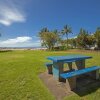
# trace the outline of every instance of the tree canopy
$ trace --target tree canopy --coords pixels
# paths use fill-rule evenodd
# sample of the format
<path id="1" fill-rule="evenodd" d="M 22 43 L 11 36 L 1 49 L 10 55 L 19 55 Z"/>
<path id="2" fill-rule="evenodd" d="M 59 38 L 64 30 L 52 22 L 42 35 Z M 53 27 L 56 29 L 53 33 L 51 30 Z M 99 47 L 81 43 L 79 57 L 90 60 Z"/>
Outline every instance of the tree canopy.
<path id="1" fill-rule="evenodd" d="M 50 50 L 52 50 L 55 46 L 59 46 L 59 44 L 63 47 L 67 49 L 67 48 L 71 47 L 72 48 L 89 48 L 93 46 L 95 47 L 96 44 L 97 46 L 100 50 L 100 27 L 97 28 L 95 33 L 94 34 L 90 34 L 89 32 L 82 28 L 80 29 L 79 33 L 76 38 L 74 38 L 68 39 L 68 35 L 68 34 L 72 33 L 72 31 L 71 27 L 70 27 L 67 25 L 65 25 L 63 30 L 59 31 L 56 29 L 52 31 L 51 31 L 47 28 L 40 29 L 42 30 L 39 32 L 39 35 L 41 39 L 41 45 L 44 46 Z M 64 38 L 60 36 L 65 36 L 67 37 L 66 39 L 62 39 Z"/>
<path id="2" fill-rule="evenodd" d="M 78 46 L 82 48 L 86 48 L 87 36 L 88 38 L 88 32 L 84 29 L 81 28 L 79 33 L 77 37 L 77 42 Z"/>
<path id="3" fill-rule="evenodd" d="M 99 26 L 96 30 L 95 34 L 93 35 L 95 36 L 98 48 L 100 49 L 100 28 Z"/>
<path id="4" fill-rule="evenodd" d="M 41 32 L 40 31 L 39 35 L 41 39 L 41 45 L 46 47 L 50 50 L 52 50 L 59 39 L 59 35 L 57 34 L 57 30 L 56 32 L 52 31 L 49 31 L 46 27 L 45 29 L 43 28 Z"/>

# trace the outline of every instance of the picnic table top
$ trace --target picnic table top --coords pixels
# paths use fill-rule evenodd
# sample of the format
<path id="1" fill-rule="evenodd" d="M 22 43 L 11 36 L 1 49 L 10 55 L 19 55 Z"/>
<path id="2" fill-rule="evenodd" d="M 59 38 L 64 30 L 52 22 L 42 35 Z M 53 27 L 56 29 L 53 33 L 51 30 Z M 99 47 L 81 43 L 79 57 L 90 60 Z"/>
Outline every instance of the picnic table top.
<path id="1" fill-rule="evenodd" d="M 57 62 L 70 61 L 76 60 L 76 61 L 85 59 L 89 59 L 93 57 L 89 56 L 81 55 L 67 55 L 65 56 L 51 56 L 47 57 L 48 60 L 52 60 L 53 62 Z"/>

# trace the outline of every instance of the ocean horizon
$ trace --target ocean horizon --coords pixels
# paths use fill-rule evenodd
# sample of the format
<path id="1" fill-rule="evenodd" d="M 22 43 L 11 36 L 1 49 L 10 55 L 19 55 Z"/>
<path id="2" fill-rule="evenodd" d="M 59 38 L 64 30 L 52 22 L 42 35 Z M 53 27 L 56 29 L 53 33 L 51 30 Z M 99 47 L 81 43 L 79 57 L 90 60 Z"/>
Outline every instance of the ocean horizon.
<path id="1" fill-rule="evenodd" d="M 47 48 L 43 47 L 39 46 L 41 47 L 0 47 L 0 49 L 45 49 Z"/>

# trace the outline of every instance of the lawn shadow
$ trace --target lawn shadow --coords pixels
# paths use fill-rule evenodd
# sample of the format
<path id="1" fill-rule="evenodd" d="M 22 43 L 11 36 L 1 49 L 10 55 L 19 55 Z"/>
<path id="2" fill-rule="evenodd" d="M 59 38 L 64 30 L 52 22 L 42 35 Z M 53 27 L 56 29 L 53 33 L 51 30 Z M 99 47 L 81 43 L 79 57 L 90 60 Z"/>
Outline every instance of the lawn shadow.
<path id="1" fill-rule="evenodd" d="M 11 50 L 0 50 L 0 53 L 11 52 L 13 51 Z"/>
<path id="2" fill-rule="evenodd" d="M 92 93 L 96 91 L 96 90 L 100 88 L 100 78 L 99 80 L 91 79 L 91 77 L 90 77 L 86 75 L 87 76 L 85 76 L 82 78 L 77 79 L 77 88 L 74 90 L 72 91 L 81 97 Z"/>

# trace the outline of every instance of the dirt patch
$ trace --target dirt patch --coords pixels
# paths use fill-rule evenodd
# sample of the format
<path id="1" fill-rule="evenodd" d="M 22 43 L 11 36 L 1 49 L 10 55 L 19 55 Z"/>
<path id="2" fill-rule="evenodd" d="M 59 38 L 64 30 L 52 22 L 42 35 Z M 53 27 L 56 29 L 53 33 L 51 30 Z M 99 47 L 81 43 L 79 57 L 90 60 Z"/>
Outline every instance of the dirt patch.
<path id="1" fill-rule="evenodd" d="M 46 72 L 39 75 L 40 78 L 43 82 L 48 88 L 52 93 L 54 95 L 55 95 L 56 100 L 62 100 L 64 97 L 69 95 L 73 93 L 72 91 L 68 91 L 66 86 L 65 83 L 61 82 L 59 82 L 53 78 L 53 76 L 49 74 Z"/>

